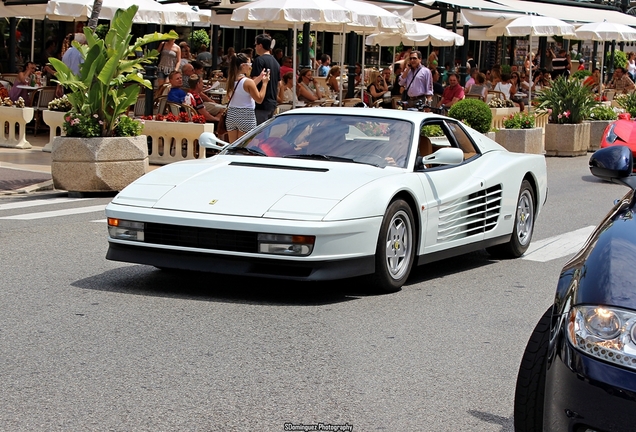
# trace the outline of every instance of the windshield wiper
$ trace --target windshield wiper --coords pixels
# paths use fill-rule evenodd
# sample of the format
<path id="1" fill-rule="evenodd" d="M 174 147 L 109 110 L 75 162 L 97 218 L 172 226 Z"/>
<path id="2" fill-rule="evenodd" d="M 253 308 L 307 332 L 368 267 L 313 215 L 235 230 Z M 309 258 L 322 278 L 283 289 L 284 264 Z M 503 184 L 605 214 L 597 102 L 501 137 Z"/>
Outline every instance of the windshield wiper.
<path id="1" fill-rule="evenodd" d="M 365 164 L 374 166 L 379 167 L 379 165 L 374 163 L 356 160 L 356 159 L 338 156 L 329 155 L 321 154 L 292 154 L 283 156 L 285 158 L 290 158 L 309 159 L 330 161 L 354 163 Z"/>
<path id="2" fill-rule="evenodd" d="M 267 155 L 261 150 L 257 148 L 241 147 L 231 147 L 226 150 L 226 154 L 233 154 L 240 153 L 250 155 L 263 156 L 267 157 Z"/>

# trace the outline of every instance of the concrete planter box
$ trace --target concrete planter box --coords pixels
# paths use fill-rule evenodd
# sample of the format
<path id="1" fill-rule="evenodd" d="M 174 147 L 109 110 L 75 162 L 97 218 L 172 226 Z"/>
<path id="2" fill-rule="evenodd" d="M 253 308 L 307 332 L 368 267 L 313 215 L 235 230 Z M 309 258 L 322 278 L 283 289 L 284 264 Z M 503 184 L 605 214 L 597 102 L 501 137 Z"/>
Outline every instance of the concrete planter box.
<path id="1" fill-rule="evenodd" d="M 584 122 L 579 124 L 559 124 L 547 123 L 545 131 L 545 148 L 547 156 L 564 156 L 569 157 L 586 155 L 590 140 L 590 122 Z"/>
<path id="2" fill-rule="evenodd" d="M 146 173 L 148 169 L 148 157 L 146 136 L 142 135 L 135 137 L 112 137 L 86 138 L 56 137 L 53 142 L 51 172 L 55 188 L 75 192 L 93 192 L 120 191 L 129 184 Z"/>
<path id="3" fill-rule="evenodd" d="M 490 108 L 492 114 L 492 118 L 491 129 L 504 129 L 503 121 L 510 116 L 520 112 L 519 107 L 515 107 L 511 108 Z"/>
<path id="4" fill-rule="evenodd" d="M 57 136 L 65 136 L 66 134 L 63 127 L 64 119 L 67 114 L 66 112 L 59 111 L 43 110 L 42 114 L 44 122 L 49 126 L 50 130 L 49 142 L 45 145 L 42 151 L 51 152 L 54 138 Z"/>
<path id="5" fill-rule="evenodd" d="M 496 133 L 496 137 L 495 141 L 507 149 L 508 151 L 520 153 L 544 154 L 543 141 L 543 128 L 536 127 L 529 129 L 499 129 Z"/>
<path id="6" fill-rule="evenodd" d="M 210 123 L 174 122 L 145 120 L 143 132 L 149 139 L 149 159 L 151 164 L 156 165 L 163 165 L 184 160 L 205 158 L 205 148 L 198 145 L 198 138 L 204 132 L 214 133 L 214 124 Z"/>
<path id="7" fill-rule="evenodd" d="M 588 151 L 592 152 L 598 150 L 605 130 L 614 120 L 596 120 L 592 121 L 589 121 L 590 127 L 590 139 L 588 147 Z"/>
<path id="8" fill-rule="evenodd" d="M 490 139 L 494 141 L 496 140 L 496 134 L 494 131 L 490 131 L 483 134 Z"/>
<path id="9" fill-rule="evenodd" d="M 0 106 L 0 147 L 4 147 L 22 149 L 32 149 L 31 144 L 26 139 L 26 124 L 32 120 L 34 116 L 34 109 L 30 107 L 21 108 Z"/>

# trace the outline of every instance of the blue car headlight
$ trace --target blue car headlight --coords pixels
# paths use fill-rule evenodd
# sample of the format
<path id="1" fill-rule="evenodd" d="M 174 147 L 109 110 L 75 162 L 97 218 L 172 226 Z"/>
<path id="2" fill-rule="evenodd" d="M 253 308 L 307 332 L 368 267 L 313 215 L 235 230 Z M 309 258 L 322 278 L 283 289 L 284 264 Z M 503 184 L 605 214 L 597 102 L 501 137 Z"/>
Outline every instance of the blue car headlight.
<path id="1" fill-rule="evenodd" d="M 579 350 L 593 357 L 628 368 L 636 370 L 636 313 L 622 309 L 599 306 L 574 306 L 569 313 L 567 334 L 569 341 Z"/>

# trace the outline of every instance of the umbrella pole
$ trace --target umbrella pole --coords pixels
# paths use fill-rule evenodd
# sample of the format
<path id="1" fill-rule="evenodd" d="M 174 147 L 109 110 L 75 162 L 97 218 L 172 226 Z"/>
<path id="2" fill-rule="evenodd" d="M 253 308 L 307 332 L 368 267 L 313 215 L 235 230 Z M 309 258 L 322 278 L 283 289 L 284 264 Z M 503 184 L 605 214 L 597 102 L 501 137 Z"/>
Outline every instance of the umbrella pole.
<path id="1" fill-rule="evenodd" d="M 365 36 L 365 32 L 363 32 L 362 35 L 363 44 L 362 51 L 362 61 L 361 70 L 362 77 L 361 81 L 362 83 L 361 96 L 362 102 L 364 105 L 364 98 L 366 87 L 365 88 L 366 83 L 365 70 L 365 59 L 366 45 L 364 40 Z"/>
<path id="2" fill-rule="evenodd" d="M 532 106 L 532 86 L 533 82 L 532 75 L 532 60 L 530 60 L 529 77 L 529 81 L 528 102 L 528 114 L 532 113 L 531 112 Z M 532 36 L 530 33 L 529 37 L 528 58 L 531 59 L 532 47 Z"/>
<path id="3" fill-rule="evenodd" d="M 30 61 L 33 62 L 34 62 L 34 51 L 35 31 L 35 19 L 32 19 L 31 26 L 31 52 Z"/>
<path id="4" fill-rule="evenodd" d="M 297 25 L 298 24 L 294 23 L 294 27 L 293 50 L 293 67 L 294 71 L 293 84 L 293 90 L 294 96 L 292 102 L 292 109 L 296 109 L 297 89 L 297 33 Z"/>
<path id="5" fill-rule="evenodd" d="M 339 91 L 339 105 L 342 106 L 343 102 L 343 77 L 345 57 L 345 41 L 344 32 L 345 24 L 343 24 L 341 36 L 341 68 Z"/>

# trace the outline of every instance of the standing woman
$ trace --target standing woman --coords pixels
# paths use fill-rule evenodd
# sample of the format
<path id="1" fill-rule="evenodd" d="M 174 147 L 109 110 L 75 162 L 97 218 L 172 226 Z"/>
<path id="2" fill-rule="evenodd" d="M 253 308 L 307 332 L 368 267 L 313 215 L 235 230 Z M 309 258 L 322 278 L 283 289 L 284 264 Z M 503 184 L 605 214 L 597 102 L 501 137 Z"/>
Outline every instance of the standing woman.
<path id="1" fill-rule="evenodd" d="M 636 82 L 636 52 L 630 52 L 628 55 L 627 71 L 631 79 Z"/>
<path id="2" fill-rule="evenodd" d="M 181 67 L 181 50 L 179 46 L 175 44 L 175 39 L 170 39 L 159 44 L 158 52 L 160 53 L 157 74 L 158 72 L 158 86 L 160 86 L 166 82 L 169 76 L 172 71 L 180 71 Z"/>
<path id="3" fill-rule="evenodd" d="M 249 78 L 249 73 L 251 69 L 251 62 L 248 56 L 243 53 L 240 53 L 231 58 L 228 75 L 228 96 L 230 99 L 227 110 L 226 122 L 226 126 L 230 143 L 235 141 L 246 133 L 253 129 L 257 126 L 255 111 L 256 103 L 261 103 L 264 99 L 270 77 L 269 71 L 264 69 L 259 76 L 253 80 Z M 263 83 L 259 92 L 256 84 L 262 82 Z"/>

